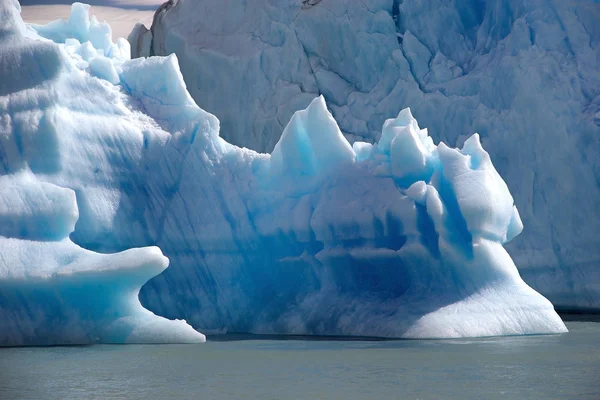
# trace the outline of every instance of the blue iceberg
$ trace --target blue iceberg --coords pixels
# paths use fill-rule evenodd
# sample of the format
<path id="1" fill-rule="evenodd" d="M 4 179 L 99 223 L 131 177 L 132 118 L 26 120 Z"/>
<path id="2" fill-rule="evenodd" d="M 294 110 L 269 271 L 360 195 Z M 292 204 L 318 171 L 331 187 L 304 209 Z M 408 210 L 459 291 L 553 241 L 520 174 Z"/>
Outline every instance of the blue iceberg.
<path id="1" fill-rule="evenodd" d="M 160 7 L 149 30 L 139 25 L 130 36 L 133 55 L 177 55 L 188 89 L 200 107 L 216 115 L 221 121 L 223 137 L 232 143 L 261 151 L 271 151 L 294 112 L 306 107 L 314 97 L 322 93 L 343 134 L 351 141 L 377 142 L 384 120 L 396 116 L 399 109 L 409 106 L 419 122 L 428 127 L 435 140 L 459 147 L 470 134 L 478 131 L 499 172 L 511 188 L 526 228 L 521 237 L 507 246 L 526 282 L 563 309 L 600 309 L 600 173 L 598 153 L 600 137 L 600 4 L 595 0 L 527 1 L 518 0 L 322 1 L 279 0 L 276 7 L 272 1 L 171 0 Z"/>
<path id="2" fill-rule="evenodd" d="M 207 334 L 232 332 L 430 338 L 550 333 L 567 331 L 550 302 L 524 283 L 504 246 L 524 228 L 510 193 L 475 134 L 459 150 L 435 143 L 407 109 L 385 122 L 378 143 L 348 142 L 320 96 L 294 115 L 270 155 L 229 144 L 219 136 L 219 119 L 199 108 L 187 91 L 175 55 L 129 60 L 128 42 L 112 43 L 108 26 L 88 17 L 87 6 L 75 2 L 70 20 L 43 26 L 25 26 L 18 16 L 18 3 L 11 1 L 0 8 L 0 118 L 2 129 L 0 149 L 0 235 L 0 345 L 88 342 L 201 342 L 205 337 L 180 320 Z"/>

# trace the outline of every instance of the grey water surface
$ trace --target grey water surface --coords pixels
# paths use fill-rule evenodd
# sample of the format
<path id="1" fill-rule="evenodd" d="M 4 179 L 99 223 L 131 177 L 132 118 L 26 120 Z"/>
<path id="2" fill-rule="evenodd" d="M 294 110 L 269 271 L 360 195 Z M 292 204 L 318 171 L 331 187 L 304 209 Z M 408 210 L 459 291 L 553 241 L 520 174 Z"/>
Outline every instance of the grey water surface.
<path id="1" fill-rule="evenodd" d="M 106 345 L 63 347 L 12 348 L 0 349 L 0 399 L 245 399 L 600 399 L 600 322 L 567 322 L 570 333 L 559 335 L 453 340 L 412 340 L 392 341 L 310 340 L 306 338 L 285 341 L 280 338 L 245 336 L 222 337 L 197 345 Z"/>

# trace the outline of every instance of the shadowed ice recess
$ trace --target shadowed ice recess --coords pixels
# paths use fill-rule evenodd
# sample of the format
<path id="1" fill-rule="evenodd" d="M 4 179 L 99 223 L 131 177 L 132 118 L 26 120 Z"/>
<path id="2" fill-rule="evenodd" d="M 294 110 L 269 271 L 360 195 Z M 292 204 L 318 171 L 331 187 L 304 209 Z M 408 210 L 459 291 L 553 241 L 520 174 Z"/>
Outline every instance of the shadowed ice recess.
<path id="1" fill-rule="evenodd" d="M 214 333 L 238 332 L 255 333 L 430 338 L 551 333 L 567 331 L 550 302 L 524 283 L 504 246 L 524 228 L 510 193 L 475 134 L 459 150 L 435 144 L 406 108 L 384 123 L 379 142 L 348 144 L 320 96 L 292 117 L 270 156 L 234 146 L 219 137 L 219 120 L 198 107 L 187 91 L 175 56 L 129 60 L 129 44 L 121 39 L 113 43 L 109 26 L 88 18 L 88 6 L 74 3 L 70 19 L 43 26 L 26 26 L 19 17 L 19 3 L 11 0 L 0 5 L 0 270 L 0 345 L 105 342 L 168 342 L 201 341 L 205 338 L 183 322 L 164 319 L 184 319 L 199 331 Z M 156 246 L 170 259 L 170 267 Z"/>

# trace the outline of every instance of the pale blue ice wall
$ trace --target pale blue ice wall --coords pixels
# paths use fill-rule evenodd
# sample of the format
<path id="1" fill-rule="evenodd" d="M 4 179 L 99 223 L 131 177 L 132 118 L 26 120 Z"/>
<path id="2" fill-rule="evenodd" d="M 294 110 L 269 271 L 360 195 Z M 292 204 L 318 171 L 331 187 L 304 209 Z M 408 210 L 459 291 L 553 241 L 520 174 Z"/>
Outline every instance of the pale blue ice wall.
<path id="1" fill-rule="evenodd" d="M 471 132 L 479 132 L 498 169 L 512 190 L 526 227 L 524 233 L 508 248 L 526 280 L 561 307 L 600 307 L 600 150 L 600 4 L 591 0 L 545 1 L 498 0 L 480 1 L 366 1 L 324 0 L 313 6 L 303 6 L 300 0 L 237 2 L 179 0 L 163 7 L 149 33 L 142 37 L 133 34 L 134 53 L 177 54 L 191 94 L 200 106 L 216 114 L 222 124 L 224 137 L 234 143 L 263 151 L 272 149 L 293 111 L 305 107 L 315 94 L 323 94 L 342 131 L 350 138 L 377 139 L 382 122 L 409 105 L 420 123 L 430 129 L 434 139 L 460 145 Z"/>

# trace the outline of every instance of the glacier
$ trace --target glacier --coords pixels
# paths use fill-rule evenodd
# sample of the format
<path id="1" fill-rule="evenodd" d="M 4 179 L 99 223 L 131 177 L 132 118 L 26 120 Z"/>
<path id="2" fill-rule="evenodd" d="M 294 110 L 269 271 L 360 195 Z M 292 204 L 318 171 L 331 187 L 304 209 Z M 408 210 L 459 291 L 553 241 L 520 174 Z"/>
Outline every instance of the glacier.
<path id="1" fill-rule="evenodd" d="M 112 42 L 110 26 L 88 17 L 89 7 L 75 2 L 70 18 L 43 26 L 23 24 L 17 1 L 9 0 L 0 9 L 0 344 L 59 344 L 85 342 L 203 342 L 200 332 L 370 336 L 397 338 L 443 338 L 566 332 L 566 328 L 550 302 L 523 281 L 504 246 L 522 231 L 523 225 L 511 194 L 475 133 L 458 150 L 433 141 L 407 108 L 384 122 L 378 142 L 348 142 L 320 95 L 292 116 L 270 155 L 235 146 L 220 138 L 220 121 L 197 105 L 187 90 L 176 56 L 129 59 L 129 43 L 123 39 Z"/>
<path id="2" fill-rule="evenodd" d="M 592 0 L 489 0 L 479 1 L 325 0 L 321 1 L 279 0 L 234 1 L 204 0 L 170 0 L 157 10 L 151 28 L 139 24 L 129 36 L 133 56 L 177 54 L 186 84 L 198 105 L 219 117 L 225 140 L 260 151 L 271 151 L 294 112 L 306 107 L 316 95 L 323 95 L 343 134 L 351 141 L 379 141 L 383 121 L 396 115 L 399 108 L 409 106 L 418 120 L 430 129 L 435 140 L 460 147 L 471 132 L 478 132 L 501 175 L 512 189 L 526 227 L 520 238 L 506 245 L 525 280 L 563 310 L 600 309 L 600 174 L 600 23 L 600 3 Z"/>

